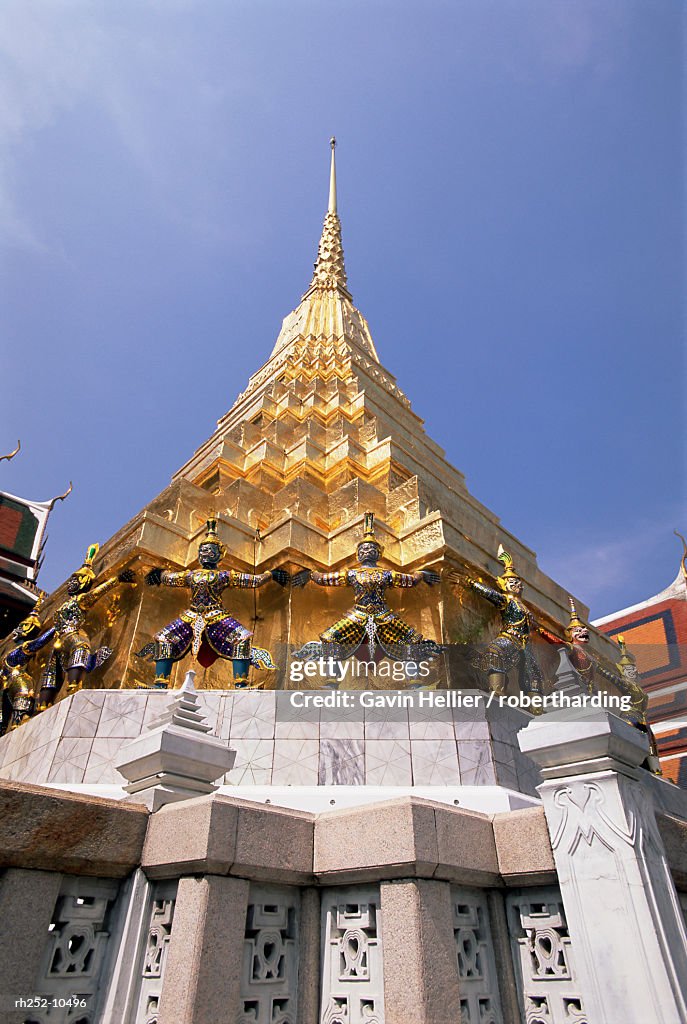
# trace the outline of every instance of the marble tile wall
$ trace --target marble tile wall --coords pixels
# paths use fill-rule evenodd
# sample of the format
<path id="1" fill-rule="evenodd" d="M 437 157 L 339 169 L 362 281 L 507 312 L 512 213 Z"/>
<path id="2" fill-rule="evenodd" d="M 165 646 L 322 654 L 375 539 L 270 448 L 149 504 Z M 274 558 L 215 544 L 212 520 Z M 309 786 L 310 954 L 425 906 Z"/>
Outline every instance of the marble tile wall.
<path id="1" fill-rule="evenodd" d="M 339 712 L 337 721 L 330 721 L 326 712 L 304 715 L 298 710 L 277 713 L 276 692 L 201 691 L 201 702 L 215 735 L 228 741 L 236 752 L 235 765 L 222 781 L 230 785 L 374 785 L 378 786 L 499 785 L 534 796 L 540 779 L 535 765 L 520 752 L 515 735 L 529 720 L 529 715 L 511 709 L 430 709 L 412 713 L 368 708 L 362 721 L 358 710 Z M 30 782 L 114 784 L 124 782 L 113 766 L 124 743 L 140 734 L 164 709 L 169 699 L 167 692 L 82 690 L 0 740 L 0 777 Z"/>

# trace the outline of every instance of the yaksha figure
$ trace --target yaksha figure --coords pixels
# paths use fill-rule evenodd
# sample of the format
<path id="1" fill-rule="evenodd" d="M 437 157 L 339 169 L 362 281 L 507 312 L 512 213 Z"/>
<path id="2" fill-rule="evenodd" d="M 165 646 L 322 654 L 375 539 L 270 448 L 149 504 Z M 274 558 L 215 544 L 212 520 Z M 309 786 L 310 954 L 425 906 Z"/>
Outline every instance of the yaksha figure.
<path id="1" fill-rule="evenodd" d="M 570 612 L 569 622 L 565 632 L 565 639 L 543 627 L 539 626 L 539 631 L 547 642 L 567 648 L 571 664 L 580 677 L 590 696 L 594 691 L 594 684 L 597 674 L 611 682 L 618 683 L 615 675 L 604 668 L 589 652 L 590 635 L 588 627 L 579 617 L 573 598 L 569 596 Z"/>
<path id="2" fill-rule="evenodd" d="M 35 713 L 35 698 L 34 683 L 31 677 L 25 670 L 25 666 L 33 656 L 30 642 L 35 639 L 41 628 L 39 613 L 44 595 L 41 591 L 35 605 L 28 617 L 21 622 L 11 633 L 12 640 L 21 644 L 7 654 L 0 665 L 0 684 L 2 688 L 2 710 L 0 728 L 0 734 L 9 731 L 20 725 Z"/>
<path id="3" fill-rule="evenodd" d="M 81 688 L 84 676 L 102 665 L 111 656 L 111 649 L 105 646 L 93 651 L 91 641 L 85 629 L 86 613 L 104 596 L 121 583 L 130 584 L 135 580 L 135 573 L 128 569 L 104 581 L 93 589 L 93 583 L 96 577 L 93 562 L 99 550 L 99 544 L 93 544 L 89 546 L 83 565 L 71 575 L 67 587 L 68 598 L 55 612 L 51 629 L 30 644 L 34 653 L 54 638 L 51 655 L 41 678 L 41 687 L 37 711 L 53 704 L 65 676 L 68 681 L 68 692 L 73 693 Z"/>
<path id="4" fill-rule="evenodd" d="M 356 546 L 359 568 L 345 569 L 329 573 L 305 570 L 294 576 L 294 586 L 303 586 L 310 580 L 321 587 L 346 586 L 353 588 L 356 604 L 346 615 L 320 635 L 320 640 L 307 643 L 293 656 L 307 661 L 327 656 L 339 660 L 351 657 L 365 641 L 369 646 L 370 656 L 374 657 L 377 645 L 387 657 L 400 661 L 419 661 L 436 657 L 442 649 L 436 642 L 425 638 L 391 611 L 384 600 L 385 591 L 391 587 L 413 587 L 423 582 L 431 586 L 441 581 L 438 573 L 424 569 L 411 574 L 378 568 L 378 562 L 384 549 L 375 536 L 373 512 L 365 514 L 363 540 Z"/>
<path id="5" fill-rule="evenodd" d="M 623 635 L 617 635 L 621 656 L 616 666 L 620 674 L 620 678 L 613 677 L 613 681 L 621 692 L 631 698 L 631 706 L 629 711 L 623 713 L 622 717 L 646 734 L 649 740 L 650 749 L 646 760 L 643 766 L 656 775 L 662 775 L 656 740 L 646 716 L 646 710 L 648 703 L 648 695 L 641 686 L 635 658 L 628 650 Z"/>
<path id="6" fill-rule="evenodd" d="M 494 640 L 476 650 L 472 659 L 473 666 L 487 674 L 490 688 L 496 694 L 502 695 L 506 693 L 507 675 L 510 670 L 517 669 L 520 691 L 529 694 L 541 694 L 543 687 L 543 675 L 531 647 L 531 634 L 539 631 L 539 624 L 520 598 L 524 583 L 515 571 L 512 557 L 499 545 L 497 557 L 505 567 L 502 575 L 497 578 L 498 590 L 469 577 L 463 581 L 471 589 L 500 610 L 502 622 L 501 629 Z"/>
<path id="7" fill-rule="evenodd" d="M 184 588 L 191 591 L 191 605 L 178 617 L 155 634 L 154 640 L 138 652 L 138 657 L 154 659 L 156 664 L 155 687 L 167 689 L 173 663 L 183 658 L 190 650 L 203 667 L 209 667 L 218 658 L 232 661 L 235 687 L 247 687 L 249 667 L 274 670 L 275 666 L 268 651 L 251 645 L 252 633 L 226 611 L 222 604 L 222 592 L 228 588 L 259 588 L 271 579 L 285 587 L 290 581 L 289 573 L 281 568 L 256 575 L 217 568 L 225 552 L 217 534 L 217 519 L 209 518 L 206 525 L 206 534 L 198 548 L 199 569 L 176 572 L 154 568 L 145 576 L 148 586 L 164 586 Z"/>

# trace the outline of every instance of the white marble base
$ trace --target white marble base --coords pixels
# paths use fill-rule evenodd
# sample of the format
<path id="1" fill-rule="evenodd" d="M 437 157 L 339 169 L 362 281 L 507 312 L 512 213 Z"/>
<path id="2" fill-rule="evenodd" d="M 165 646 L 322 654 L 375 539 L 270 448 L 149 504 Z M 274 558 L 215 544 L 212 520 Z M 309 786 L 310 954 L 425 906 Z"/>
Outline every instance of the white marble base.
<path id="1" fill-rule="evenodd" d="M 200 710 L 206 715 L 211 734 L 236 751 L 236 761 L 221 781 L 228 786 L 317 787 L 433 787 L 500 788 L 537 798 L 536 786 L 541 782 L 537 767 L 517 746 L 517 732 L 532 719 L 527 713 L 507 708 L 433 709 L 425 713 L 368 709 L 354 717 L 343 711 L 334 722 L 323 712 L 312 715 L 284 714 L 283 702 L 289 698 L 283 691 L 197 691 Z M 125 783 L 116 766 L 122 746 L 140 736 L 167 705 L 175 691 L 81 690 L 0 740 L 0 777 L 33 783 L 78 784 L 109 786 Z"/>

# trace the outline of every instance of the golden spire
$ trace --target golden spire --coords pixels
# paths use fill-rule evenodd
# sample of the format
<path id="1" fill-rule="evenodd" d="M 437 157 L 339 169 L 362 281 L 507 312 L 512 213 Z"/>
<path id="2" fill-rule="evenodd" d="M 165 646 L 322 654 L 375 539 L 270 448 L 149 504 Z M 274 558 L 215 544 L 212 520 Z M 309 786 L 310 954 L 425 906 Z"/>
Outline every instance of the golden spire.
<path id="1" fill-rule="evenodd" d="M 335 154 L 336 141 L 333 137 L 330 141 L 331 152 L 328 208 L 325 218 L 312 280 L 297 308 L 285 317 L 270 358 L 274 358 L 304 341 L 314 341 L 345 345 L 349 352 L 351 344 L 378 363 L 379 361 L 367 322 L 361 313 L 353 304 L 352 297 L 346 286 L 347 282 L 341 236 L 341 226 L 337 211 L 337 188 Z"/>
<path id="2" fill-rule="evenodd" d="M 350 299 L 350 294 L 346 288 L 347 280 L 344 263 L 344 257 L 341 234 L 341 226 L 337 211 L 335 149 L 336 141 L 334 137 L 330 140 L 331 152 L 330 179 L 328 210 L 325 217 L 311 284 L 304 298 L 316 290 L 337 290 Z"/>

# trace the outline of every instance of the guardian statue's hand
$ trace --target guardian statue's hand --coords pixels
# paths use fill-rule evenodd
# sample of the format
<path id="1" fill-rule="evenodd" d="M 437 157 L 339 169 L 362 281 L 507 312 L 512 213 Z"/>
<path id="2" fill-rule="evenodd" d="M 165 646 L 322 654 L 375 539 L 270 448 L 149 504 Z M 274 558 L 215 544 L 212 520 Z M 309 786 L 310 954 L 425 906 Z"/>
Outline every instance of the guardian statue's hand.
<path id="1" fill-rule="evenodd" d="M 288 571 L 282 568 L 278 568 L 271 571 L 272 579 L 281 586 L 284 587 L 288 585 L 291 581 L 291 577 Z"/>
<path id="2" fill-rule="evenodd" d="M 311 580 L 311 570 L 307 569 L 304 569 L 293 575 L 291 582 L 293 587 L 303 587 Z"/>
<path id="3" fill-rule="evenodd" d="M 124 583 L 129 584 L 134 582 L 136 575 L 134 571 L 130 569 L 126 569 L 119 573 L 117 578 L 120 583 Z"/>
<path id="4" fill-rule="evenodd" d="M 435 571 L 434 570 L 419 570 L 422 576 L 425 583 L 430 586 L 440 583 L 441 578 L 440 574 Z"/>
<path id="5" fill-rule="evenodd" d="M 145 575 L 145 583 L 149 586 L 158 586 L 161 584 L 162 568 L 158 567 L 154 567 Z"/>

